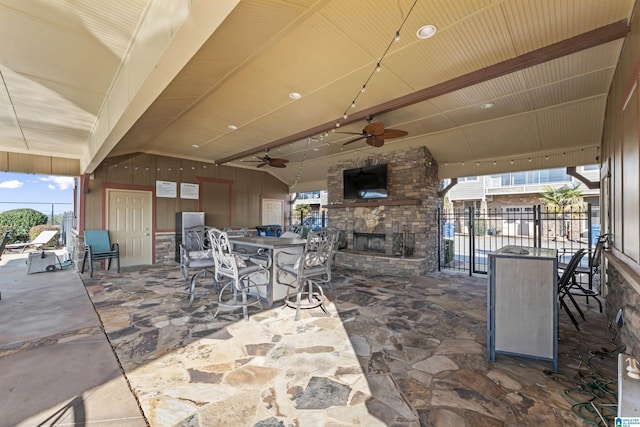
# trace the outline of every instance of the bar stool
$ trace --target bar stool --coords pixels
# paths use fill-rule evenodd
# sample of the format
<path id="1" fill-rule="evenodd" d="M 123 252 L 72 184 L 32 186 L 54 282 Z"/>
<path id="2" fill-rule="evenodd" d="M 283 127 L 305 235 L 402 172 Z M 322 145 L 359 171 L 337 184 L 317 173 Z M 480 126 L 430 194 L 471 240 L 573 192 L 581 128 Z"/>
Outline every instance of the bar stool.
<path id="1" fill-rule="evenodd" d="M 212 244 L 212 250 L 215 267 L 215 279 L 219 284 L 226 279 L 228 281 L 220 289 L 218 297 L 218 307 L 215 313 L 214 318 L 223 310 L 231 311 L 242 308 L 244 320 L 248 320 L 248 306 L 261 305 L 261 300 L 256 287 L 268 285 L 270 278 L 271 259 L 267 252 L 261 250 L 253 254 L 232 252 L 227 232 L 211 227 L 208 231 L 209 238 Z"/>
<path id="2" fill-rule="evenodd" d="M 328 315 L 326 308 L 324 304 L 326 299 L 321 284 L 330 282 L 331 274 L 332 260 L 338 237 L 338 230 L 325 228 L 317 231 L 309 232 L 303 253 L 291 264 L 292 254 L 284 251 L 279 253 L 275 261 L 277 270 L 276 282 L 292 287 L 284 300 L 285 305 L 296 309 L 295 320 L 299 320 L 300 310 L 319 307 Z"/>

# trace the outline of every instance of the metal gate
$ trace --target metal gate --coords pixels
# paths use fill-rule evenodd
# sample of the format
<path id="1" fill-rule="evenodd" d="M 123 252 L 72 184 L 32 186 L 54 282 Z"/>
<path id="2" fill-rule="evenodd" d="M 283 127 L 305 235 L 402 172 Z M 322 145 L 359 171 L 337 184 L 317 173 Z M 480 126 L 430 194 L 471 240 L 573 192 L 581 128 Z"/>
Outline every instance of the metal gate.
<path id="1" fill-rule="evenodd" d="M 488 254 L 507 245 L 513 245 L 557 249 L 560 257 L 569 259 L 573 253 L 580 248 L 591 249 L 600 235 L 598 210 L 592 210 L 590 203 L 585 210 L 572 210 L 565 212 L 556 212 L 546 211 L 541 205 L 523 206 L 505 206 L 494 209 L 477 209 L 472 207 L 458 210 L 438 210 L 439 269 L 468 271 L 470 276 L 474 273 L 486 274 L 488 267 Z"/>

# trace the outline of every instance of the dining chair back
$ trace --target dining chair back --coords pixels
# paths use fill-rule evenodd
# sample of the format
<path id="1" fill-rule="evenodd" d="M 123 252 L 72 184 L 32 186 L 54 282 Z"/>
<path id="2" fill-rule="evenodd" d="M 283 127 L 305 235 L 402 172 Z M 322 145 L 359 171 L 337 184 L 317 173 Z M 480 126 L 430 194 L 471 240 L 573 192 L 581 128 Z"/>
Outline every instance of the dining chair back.
<path id="1" fill-rule="evenodd" d="M 117 271 L 119 274 L 120 270 L 120 266 L 119 247 L 118 243 L 110 243 L 108 230 L 85 230 L 84 235 L 85 248 L 82 262 L 81 273 L 84 273 L 85 264 L 88 259 L 89 263 L 89 271 L 91 278 L 93 275 L 93 262 L 96 261 L 107 260 L 107 269 L 110 269 L 112 259 L 116 259 Z"/>
<path id="2" fill-rule="evenodd" d="M 189 272 L 193 269 L 201 270 L 214 267 L 213 257 L 211 251 L 211 244 L 206 233 L 207 227 L 202 225 L 190 227 L 185 228 L 183 237 L 179 247 L 180 251 L 180 257 L 181 271 L 183 279 L 188 281 L 191 276 Z"/>
<path id="3" fill-rule="evenodd" d="M 225 231 L 229 237 L 243 237 L 247 235 L 248 233 L 248 228 L 243 226 L 226 226 L 223 231 Z"/>

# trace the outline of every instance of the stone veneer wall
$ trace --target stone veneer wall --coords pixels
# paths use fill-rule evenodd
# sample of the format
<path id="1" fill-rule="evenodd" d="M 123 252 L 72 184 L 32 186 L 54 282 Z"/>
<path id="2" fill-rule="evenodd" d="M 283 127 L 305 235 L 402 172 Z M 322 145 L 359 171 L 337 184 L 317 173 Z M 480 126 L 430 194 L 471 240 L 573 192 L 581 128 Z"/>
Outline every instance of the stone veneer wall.
<path id="1" fill-rule="evenodd" d="M 442 206 L 442 200 L 437 194 L 440 182 L 437 173 L 437 164 L 426 147 L 415 147 L 410 149 L 370 155 L 361 159 L 339 162 L 330 166 L 328 172 L 328 207 L 330 211 L 331 226 L 345 230 L 347 241 L 347 253 L 353 249 L 353 232 L 385 233 L 385 255 L 390 258 L 391 269 L 397 268 L 403 258 L 392 256 L 393 234 L 404 231 L 412 235 L 415 240 L 413 258 L 421 259 L 420 273 L 435 271 L 437 267 L 437 225 L 436 216 L 437 208 Z M 367 206 L 358 205 L 361 201 L 343 200 L 343 170 L 384 163 L 388 163 L 388 177 L 389 197 L 385 199 L 372 199 L 366 201 Z M 364 269 L 377 269 L 376 255 L 369 261 L 365 262 L 360 258 L 359 263 L 364 263 Z M 335 258 L 338 262 L 348 255 L 339 255 Z"/>
<path id="2" fill-rule="evenodd" d="M 608 263 L 607 274 L 607 286 L 608 290 L 605 303 L 607 316 L 612 327 L 612 331 L 616 331 L 615 320 L 615 316 L 620 308 L 624 309 L 624 323 L 619 332 L 616 343 L 625 343 L 626 347 L 625 353 L 628 353 L 637 359 L 640 358 L 640 294 L 611 263 Z"/>

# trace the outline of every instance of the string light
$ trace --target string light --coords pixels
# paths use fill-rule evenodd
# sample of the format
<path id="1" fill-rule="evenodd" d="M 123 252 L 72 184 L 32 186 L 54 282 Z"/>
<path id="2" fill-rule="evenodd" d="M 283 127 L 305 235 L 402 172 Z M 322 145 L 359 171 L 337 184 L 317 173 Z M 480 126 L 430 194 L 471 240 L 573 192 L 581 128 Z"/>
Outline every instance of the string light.
<path id="1" fill-rule="evenodd" d="M 306 158 L 310 143 L 312 138 L 311 137 L 307 137 L 307 143 L 304 151 L 302 160 L 299 166 L 294 183 L 290 186 L 291 190 L 293 190 L 299 181 L 304 163 Z"/>
<path id="2" fill-rule="evenodd" d="M 552 156 L 561 156 L 565 157 L 569 154 L 576 153 L 582 156 L 586 151 L 585 147 L 568 152 L 554 153 L 546 153 L 542 155 L 538 156 L 529 156 L 521 158 L 514 158 L 507 160 L 486 160 L 487 163 L 491 163 L 494 167 L 501 163 L 508 161 L 511 166 L 516 162 L 526 161 L 528 163 L 533 163 L 534 159 L 540 161 L 540 160 L 549 161 Z M 475 165 L 479 166 L 486 161 L 474 161 Z M 599 146 L 594 146 L 589 148 L 594 148 L 596 153 L 600 152 L 599 151 Z M 449 161 L 439 162 L 442 163 L 446 166 L 452 162 Z M 465 165 L 465 161 L 460 161 L 459 163 L 460 167 Z M 597 155 L 594 159 L 594 162 L 597 163 L 598 161 Z"/>
<path id="3" fill-rule="evenodd" d="M 400 26 L 396 31 L 393 37 L 381 56 L 377 62 L 376 65 L 369 75 L 365 82 L 361 87 L 352 102 L 350 107 L 345 110 L 343 114 L 343 118 L 346 119 L 348 109 L 351 108 L 355 108 L 356 102 L 359 96 L 365 92 L 368 84 L 374 74 L 380 72 L 382 68 L 382 63 L 385 57 L 394 43 L 399 43 L 400 39 L 400 34 L 407 20 L 414 8 L 418 0 L 414 0 L 413 4 L 404 18 Z M 337 128 L 340 126 L 339 122 L 335 124 Z"/>

